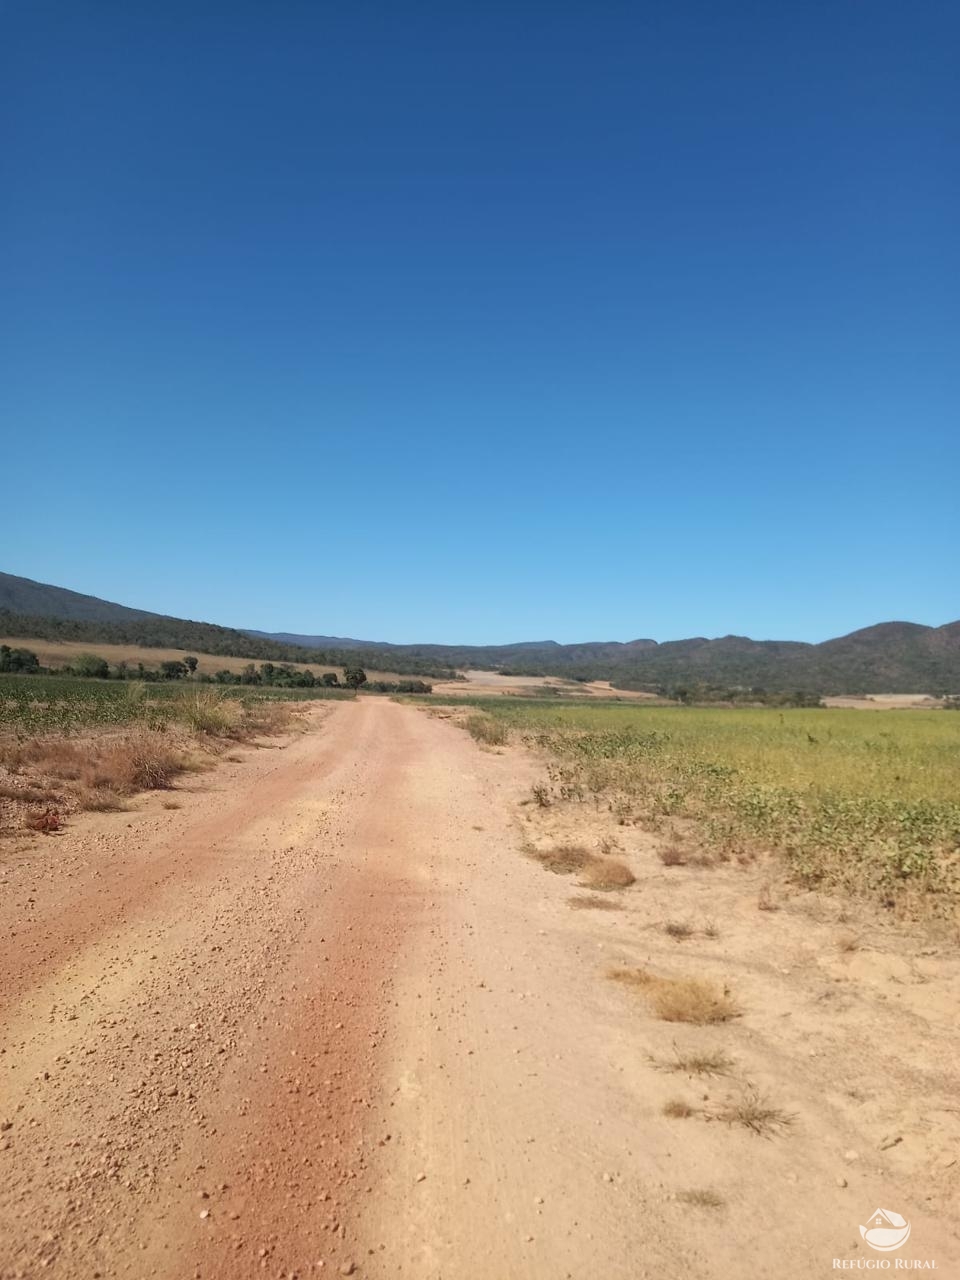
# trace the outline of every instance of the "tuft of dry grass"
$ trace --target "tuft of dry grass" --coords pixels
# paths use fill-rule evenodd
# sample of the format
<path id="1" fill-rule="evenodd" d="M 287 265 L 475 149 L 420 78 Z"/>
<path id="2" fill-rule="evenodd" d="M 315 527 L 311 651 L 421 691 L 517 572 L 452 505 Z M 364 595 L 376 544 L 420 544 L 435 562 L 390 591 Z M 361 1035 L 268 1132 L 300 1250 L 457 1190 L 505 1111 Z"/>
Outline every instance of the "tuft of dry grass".
<path id="1" fill-rule="evenodd" d="M 158 731 L 143 729 L 122 736 L 82 743 L 64 738 L 43 738 L 21 745 L 18 764 L 62 781 L 76 783 L 81 794 L 111 791 L 116 795 L 128 795 L 137 791 L 166 788 L 176 774 L 186 767 L 185 760 Z"/>
<path id="2" fill-rule="evenodd" d="M 660 847 L 657 852 L 659 859 L 664 866 L 686 866 L 688 861 L 685 851 L 678 846 L 674 845 Z"/>
<path id="3" fill-rule="evenodd" d="M 607 857 L 592 856 L 588 862 L 584 865 L 579 883 L 584 888 L 609 891 L 626 888 L 635 883 L 636 878 L 626 863 L 621 860 Z"/>
<path id="4" fill-rule="evenodd" d="M 598 856 L 582 846 L 564 845 L 548 849 L 527 848 L 527 853 L 549 871 L 559 875 L 580 874 L 579 886 L 587 889 L 608 891 L 625 888 L 635 882 L 635 877 L 629 867 L 621 860 Z"/>
<path id="5" fill-rule="evenodd" d="M 696 1113 L 696 1109 L 684 1100 L 678 1098 L 674 1098 L 667 1101 L 662 1108 L 662 1114 L 668 1118 L 677 1119 L 683 1119 L 691 1117 Z"/>
<path id="6" fill-rule="evenodd" d="M 102 748 L 98 759 L 93 766 L 91 779 L 88 785 L 110 789 L 120 794 L 131 794 L 139 791 L 167 789 L 171 784 L 172 780 L 184 767 L 183 758 L 163 740 L 162 735 L 144 730 L 120 739 Z"/>
<path id="7" fill-rule="evenodd" d="M 182 807 L 181 802 L 174 799 L 165 799 L 160 803 L 165 810 L 177 810 Z"/>
<path id="8" fill-rule="evenodd" d="M 87 811 L 108 812 L 119 811 L 124 807 L 116 793 L 104 787 L 85 787 L 80 790 L 78 797 L 80 808 Z"/>
<path id="9" fill-rule="evenodd" d="M 622 904 L 612 899 L 603 897 L 597 894 L 584 894 L 568 899 L 568 906 L 574 910 L 594 909 L 608 911 L 618 911 L 623 909 Z"/>
<path id="10" fill-rule="evenodd" d="M 241 739 L 257 736 L 275 736 L 303 726 L 298 719 L 299 709 L 294 703 L 263 699 L 243 707 L 243 717 L 232 731 L 231 736 Z"/>
<path id="11" fill-rule="evenodd" d="M 48 789 L 41 789 L 29 786 L 15 787 L 0 783 L 0 800 L 7 800 L 19 803 L 38 806 L 59 803 L 63 800 L 58 794 Z"/>
<path id="12" fill-rule="evenodd" d="M 740 1015 L 742 1011 L 727 989 L 709 981 L 697 978 L 661 978 L 642 969 L 614 969 L 607 974 L 611 979 L 641 990 L 648 1000 L 655 1015 L 663 1021 L 691 1023 L 700 1025 L 724 1022 Z"/>
<path id="13" fill-rule="evenodd" d="M 674 1043 L 673 1048 L 674 1058 L 667 1060 L 654 1060 L 654 1064 L 659 1070 L 694 1075 L 708 1075 L 725 1076 L 730 1074 L 735 1064 L 733 1059 L 722 1050 L 696 1049 L 682 1050 Z"/>
<path id="14" fill-rule="evenodd" d="M 693 936 L 695 932 L 694 926 L 688 921 L 669 920 L 663 924 L 664 933 L 678 941 L 686 940 Z"/>
<path id="15" fill-rule="evenodd" d="M 245 708 L 239 700 L 225 697 L 219 689 L 207 687 L 191 690 L 183 696 L 179 712 L 186 725 L 196 734 L 220 737 L 229 737 L 237 735 L 245 718 L 250 719 L 261 714 L 261 706 Z"/>
<path id="16" fill-rule="evenodd" d="M 764 883 L 761 887 L 758 894 L 757 906 L 758 910 L 768 912 L 774 912 L 779 910 L 779 905 L 774 897 L 772 888 L 769 883 Z"/>
<path id="17" fill-rule="evenodd" d="M 789 1113 L 771 1105 L 768 1099 L 753 1086 L 749 1086 L 739 1098 L 730 1099 L 709 1114 L 708 1118 L 722 1121 L 730 1126 L 737 1125 L 744 1127 L 760 1136 L 769 1137 L 783 1133 L 793 1125 L 796 1119 L 796 1113 Z"/>
<path id="18" fill-rule="evenodd" d="M 465 727 L 475 740 L 486 745 L 504 745 L 508 740 L 509 735 L 506 725 L 500 721 L 484 713 L 478 713 L 469 716 L 465 722 Z"/>
<path id="19" fill-rule="evenodd" d="M 851 932 L 842 934 L 838 939 L 837 944 L 838 948 L 841 952 L 850 953 L 857 951 L 859 949 L 861 939 L 857 934 Z"/>
<path id="20" fill-rule="evenodd" d="M 678 1201 L 698 1208 L 713 1209 L 721 1209 L 726 1203 L 723 1197 L 711 1189 L 691 1189 L 678 1192 L 676 1197 Z"/>
<path id="21" fill-rule="evenodd" d="M 532 849 L 528 850 L 530 856 L 548 870 L 555 874 L 566 875 L 580 871 L 586 866 L 593 856 L 587 849 L 581 846 L 566 845 L 544 850 Z"/>

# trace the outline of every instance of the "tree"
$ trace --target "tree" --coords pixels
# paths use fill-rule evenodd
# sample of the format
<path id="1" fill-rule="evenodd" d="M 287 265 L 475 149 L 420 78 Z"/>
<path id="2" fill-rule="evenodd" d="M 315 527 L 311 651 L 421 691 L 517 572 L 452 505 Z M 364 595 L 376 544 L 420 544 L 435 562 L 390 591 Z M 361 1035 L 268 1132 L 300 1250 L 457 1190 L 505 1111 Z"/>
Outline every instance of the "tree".
<path id="1" fill-rule="evenodd" d="M 344 671 L 344 682 L 351 688 L 355 690 L 367 681 L 367 677 L 365 671 L 359 667 L 347 667 Z"/>
<path id="2" fill-rule="evenodd" d="M 37 655 L 32 651 L 22 648 L 11 649 L 7 644 L 0 645 L 0 672 L 13 672 L 30 673 L 39 671 L 39 661 Z"/>
<path id="3" fill-rule="evenodd" d="M 339 678 L 336 672 L 324 672 L 321 677 L 321 684 L 326 687 L 334 687 L 339 685 Z"/>
<path id="4" fill-rule="evenodd" d="M 191 675 L 195 674 L 198 664 L 198 657 L 190 655 L 183 658 L 183 663 Z"/>
<path id="5" fill-rule="evenodd" d="M 178 660 L 161 661 L 160 668 L 163 679 L 179 679 L 184 677 L 187 673 L 187 668 L 185 664 Z"/>
<path id="6" fill-rule="evenodd" d="M 75 675 L 88 678 L 109 678 L 109 665 L 106 659 L 91 653 L 82 653 L 73 661 L 72 668 Z"/>

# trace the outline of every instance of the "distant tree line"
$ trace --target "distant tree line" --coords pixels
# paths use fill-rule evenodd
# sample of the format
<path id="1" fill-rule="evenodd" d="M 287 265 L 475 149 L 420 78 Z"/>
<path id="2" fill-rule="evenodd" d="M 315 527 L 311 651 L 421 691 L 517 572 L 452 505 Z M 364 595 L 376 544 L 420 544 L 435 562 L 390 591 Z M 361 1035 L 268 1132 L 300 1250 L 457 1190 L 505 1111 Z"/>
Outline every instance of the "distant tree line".
<path id="1" fill-rule="evenodd" d="M 777 707 L 815 708 L 823 706 L 820 694 L 803 690 L 785 691 L 772 691 L 759 688 L 749 688 L 696 684 L 659 685 L 655 692 L 660 696 L 685 705 L 716 703 L 750 704 Z"/>
<path id="2" fill-rule="evenodd" d="M 276 663 L 303 663 L 344 668 L 363 666 L 444 680 L 457 678 L 458 673 L 441 659 L 397 649 L 311 649 L 252 636 L 240 631 L 211 624 L 161 617 L 126 621 L 122 623 L 54 618 L 22 614 L 0 608 L 0 634 L 84 643 L 134 645 L 145 648 L 186 650 L 208 655 L 263 660 Z"/>
<path id="3" fill-rule="evenodd" d="M 199 658 L 189 654 L 181 660 L 162 660 L 156 668 L 124 662 L 110 664 L 106 658 L 94 653 L 81 653 L 68 665 L 56 669 L 57 674 L 86 678 L 156 682 L 190 679 L 197 682 L 230 685 L 305 688 L 321 687 L 359 689 L 382 693 L 407 693 L 430 694 L 433 686 L 417 678 L 392 682 L 381 680 L 369 681 L 365 670 L 357 664 L 344 667 L 342 680 L 337 671 L 315 674 L 309 669 L 300 669 L 287 664 L 262 663 L 259 668 L 251 661 L 239 673 L 224 668 L 211 675 L 197 672 Z M 12 648 L 4 643 L 0 648 L 0 673 L 50 674 L 53 669 L 40 666 L 37 653 L 24 648 Z"/>

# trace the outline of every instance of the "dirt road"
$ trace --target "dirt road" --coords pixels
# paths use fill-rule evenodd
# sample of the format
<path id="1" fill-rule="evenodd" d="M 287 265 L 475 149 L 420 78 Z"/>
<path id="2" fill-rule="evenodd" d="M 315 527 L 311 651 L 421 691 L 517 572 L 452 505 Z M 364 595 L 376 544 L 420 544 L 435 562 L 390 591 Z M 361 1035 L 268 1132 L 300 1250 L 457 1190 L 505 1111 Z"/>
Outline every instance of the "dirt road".
<path id="1" fill-rule="evenodd" d="M 315 730 L 280 749 L 249 752 L 178 795 L 179 810 L 145 796 L 129 814 L 85 815 L 61 836 L 35 839 L 0 863 L 2 1055 L 0 1059 L 0 1276 L 232 1278 L 353 1274 L 455 1280 L 533 1280 L 827 1275 L 836 1259 L 864 1259 L 858 1226 L 881 1203 L 911 1217 L 911 1257 L 936 1260 L 939 1274 L 954 1274 L 958 1250 L 949 1145 L 931 1150 L 928 1182 L 876 1151 L 870 1123 L 836 1101 L 836 1059 L 788 1061 L 810 1030 L 786 1030 L 797 1009 L 772 1007 L 750 1028 L 676 1028 L 652 1021 L 604 969 L 650 951 L 643 876 L 631 891 L 634 913 L 569 911 L 569 884 L 519 855 L 518 808 L 540 766 L 520 753 L 483 752 L 460 730 L 415 708 L 366 698 L 314 711 Z M 676 1080 L 650 1067 L 650 1056 L 697 1037 L 752 1053 L 761 1075 L 775 1064 L 798 1119 L 790 1136 L 768 1141 L 719 1123 L 664 1118 L 662 1101 L 679 1090 L 695 1097 L 717 1092 L 717 1080 Z M 914 1088 L 925 1054 L 944 1091 L 953 1046 L 915 1045 Z M 870 1052 L 854 1022 L 843 1053 Z M 793 978 L 800 1005 L 810 996 L 809 974 Z M 837 1025 L 824 1023 L 825 1045 L 840 1052 Z M 713 1188 L 721 1205 L 698 1201 L 696 1192 Z"/>

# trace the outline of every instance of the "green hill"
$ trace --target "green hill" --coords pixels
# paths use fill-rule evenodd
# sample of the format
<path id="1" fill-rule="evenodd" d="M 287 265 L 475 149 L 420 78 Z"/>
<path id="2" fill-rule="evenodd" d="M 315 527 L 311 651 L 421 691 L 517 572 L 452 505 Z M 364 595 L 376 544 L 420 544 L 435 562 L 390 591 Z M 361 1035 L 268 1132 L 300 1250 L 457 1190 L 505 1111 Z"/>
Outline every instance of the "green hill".
<path id="1" fill-rule="evenodd" d="M 907 622 L 882 623 L 818 644 L 789 641 L 757 641 L 746 637 L 698 638 L 660 643 L 650 639 L 563 645 L 547 640 L 495 646 L 399 645 L 334 637 L 248 631 L 150 613 L 12 575 L 0 574 L 0 631 L 9 636 L 32 636 L 97 643 L 128 643 L 263 660 L 348 665 L 358 663 L 406 674 L 441 677 L 455 668 L 499 669 L 523 675 L 553 675 L 577 679 L 608 679 L 621 688 L 653 688 L 692 684 L 778 691 L 798 689 L 827 694 L 960 692 L 960 621 L 936 628 Z"/>

